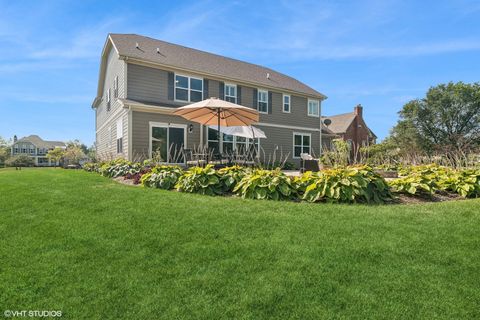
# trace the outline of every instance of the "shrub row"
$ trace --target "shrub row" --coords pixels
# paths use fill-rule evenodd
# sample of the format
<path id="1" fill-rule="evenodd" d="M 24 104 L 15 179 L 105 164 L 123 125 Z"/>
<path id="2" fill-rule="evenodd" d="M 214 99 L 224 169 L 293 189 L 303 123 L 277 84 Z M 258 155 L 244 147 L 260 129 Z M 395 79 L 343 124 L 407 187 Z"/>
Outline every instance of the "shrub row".
<path id="1" fill-rule="evenodd" d="M 400 178 L 387 182 L 368 166 L 354 166 L 323 170 L 317 173 L 307 172 L 301 176 L 293 178 L 285 175 L 280 169 L 273 170 L 253 169 L 235 166 L 215 170 L 212 166 L 200 167 L 194 167 L 184 170 L 177 166 L 158 166 L 147 162 L 141 163 L 134 163 L 124 160 L 117 160 L 96 164 L 85 164 L 84 170 L 98 172 L 104 176 L 114 178 L 122 176 L 146 187 L 209 195 L 216 195 L 235 194 L 243 198 L 256 199 L 291 200 L 314 202 L 353 203 L 370 203 L 379 204 L 387 202 L 393 198 L 392 193 L 404 193 L 413 195 L 432 194 L 439 190 L 456 193 L 464 197 L 480 197 L 480 170 L 455 170 L 435 165 L 430 165 L 403 167 L 399 171 Z"/>
<path id="2" fill-rule="evenodd" d="M 212 166 L 201 167 L 194 167 L 184 170 L 177 166 L 152 166 L 148 164 L 132 163 L 122 159 L 98 164 L 85 164 L 84 170 L 98 172 L 104 176 L 113 178 L 123 176 L 147 187 L 169 190 L 174 189 L 183 192 L 213 195 L 235 194 L 247 199 L 304 200 L 310 202 L 327 202 L 350 203 L 358 202 L 373 203 L 383 203 L 392 198 L 386 181 L 367 166 L 327 170 L 317 173 L 308 172 L 300 177 L 293 178 L 286 175 L 278 169 L 274 170 L 253 169 L 235 166 L 215 170 Z"/>
<path id="3" fill-rule="evenodd" d="M 389 183 L 394 192 L 404 193 L 413 195 L 432 194 L 438 191 L 445 191 L 458 194 L 463 197 L 471 198 L 480 197 L 480 169 L 471 169 L 457 170 L 442 166 L 432 164 L 430 165 L 425 165 L 405 167 L 399 170 L 400 178 L 392 181 Z"/>

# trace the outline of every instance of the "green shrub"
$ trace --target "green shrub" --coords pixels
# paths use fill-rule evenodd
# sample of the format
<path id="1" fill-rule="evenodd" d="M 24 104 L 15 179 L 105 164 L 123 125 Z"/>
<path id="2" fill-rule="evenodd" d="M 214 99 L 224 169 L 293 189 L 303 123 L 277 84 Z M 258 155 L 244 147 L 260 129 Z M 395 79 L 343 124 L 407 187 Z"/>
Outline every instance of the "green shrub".
<path id="1" fill-rule="evenodd" d="M 480 170 L 467 169 L 454 172 L 444 177 L 438 183 L 440 189 L 451 192 L 457 193 L 463 197 L 472 198 L 480 197 Z"/>
<path id="2" fill-rule="evenodd" d="M 389 184 L 393 192 L 415 195 L 429 194 L 430 195 L 441 188 L 442 181 L 447 180 L 454 172 L 453 170 L 445 167 L 434 164 L 427 165 L 409 166 L 401 167 L 398 171 L 400 178 L 390 181 Z"/>
<path id="3" fill-rule="evenodd" d="M 243 178 L 246 175 L 247 169 L 243 167 L 239 166 L 233 166 L 229 167 L 223 168 L 217 171 L 220 177 L 220 181 L 222 185 L 224 193 L 225 192 L 233 192 L 233 191 L 236 186 Z"/>
<path id="4" fill-rule="evenodd" d="M 352 203 L 356 202 L 365 203 L 374 203 L 378 204 L 383 203 L 391 199 L 391 194 L 388 186 L 385 180 L 368 166 L 363 166 L 359 167 L 349 167 L 324 170 L 315 174 L 306 172 L 302 177 L 295 179 L 298 192 L 303 195 L 302 199 L 311 202 L 317 202 L 321 201 L 337 203 Z"/>
<path id="5" fill-rule="evenodd" d="M 214 170 L 212 165 L 208 165 L 204 168 L 198 167 L 193 167 L 184 172 L 182 176 L 180 176 L 177 183 L 175 187 L 178 191 L 192 193 L 196 193 L 210 195 L 221 195 L 223 192 L 223 188 L 220 179 L 221 178 L 218 172 Z"/>
<path id="6" fill-rule="evenodd" d="M 153 168 L 152 168 L 150 172 L 143 174 L 140 180 L 142 185 L 146 187 L 157 188 L 168 190 L 173 189 L 178 181 L 179 177 L 184 173 L 179 166 L 158 166 Z"/>
<path id="7" fill-rule="evenodd" d="M 412 173 L 412 174 L 393 180 L 389 182 L 389 186 L 391 187 L 393 192 L 409 194 L 413 195 L 428 194 L 432 194 L 438 189 L 437 178 L 435 175 L 429 174 L 431 175 L 416 173 Z"/>
<path id="8" fill-rule="evenodd" d="M 19 156 L 14 156 L 6 160 L 5 163 L 6 166 L 15 167 L 27 167 L 34 166 L 35 163 L 33 158 L 29 156 L 25 155 L 17 155 Z"/>
<path id="9" fill-rule="evenodd" d="M 102 164 L 98 170 L 100 174 L 107 177 L 114 178 L 127 175 L 128 174 L 133 174 L 138 173 L 142 169 L 142 165 L 138 163 L 133 163 L 124 159 L 118 159 L 108 162 Z"/>
<path id="10" fill-rule="evenodd" d="M 242 198 L 257 199 L 271 199 L 276 200 L 291 199 L 295 197 L 296 191 L 291 181 L 291 179 L 279 170 L 268 170 L 256 169 L 247 173 L 234 189 L 234 192 L 241 196 Z"/>
<path id="11" fill-rule="evenodd" d="M 82 167 L 85 171 L 92 172 L 97 172 L 99 168 L 99 164 L 95 162 L 87 162 L 89 163 L 85 163 Z"/>

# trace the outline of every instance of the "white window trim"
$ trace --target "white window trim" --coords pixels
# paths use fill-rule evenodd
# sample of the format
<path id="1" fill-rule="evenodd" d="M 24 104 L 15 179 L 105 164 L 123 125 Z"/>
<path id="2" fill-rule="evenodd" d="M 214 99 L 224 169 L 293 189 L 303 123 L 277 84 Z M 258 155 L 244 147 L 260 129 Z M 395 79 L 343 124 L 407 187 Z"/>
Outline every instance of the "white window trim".
<path id="1" fill-rule="evenodd" d="M 303 136 L 309 136 L 310 138 L 310 142 L 309 149 L 310 147 L 310 152 L 311 154 L 312 146 L 312 142 L 311 133 L 297 132 L 293 132 L 293 136 L 292 145 L 293 146 L 292 153 L 292 158 L 295 159 L 299 159 L 302 157 L 298 156 L 299 157 L 295 156 L 295 146 L 299 146 L 295 144 L 295 136 L 297 135 L 301 135 L 302 137 L 302 143 L 301 148 L 302 146 L 302 152 L 300 153 L 303 153 Z"/>
<path id="2" fill-rule="evenodd" d="M 268 90 L 262 89 L 257 89 L 257 111 L 260 113 L 264 114 L 268 114 Z M 261 112 L 259 108 L 260 102 L 266 102 L 267 106 L 267 108 L 266 112 L 262 111 Z M 260 92 L 262 92 L 266 93 L 266 97 L 267 101 L 260 101 L 259 96 L 260 96 Z"/>
<path id="3" fill-rule="evenodd" d="M 282 112 L 287 113 L 291 113 L 291 95 L 289 94 L 283 94 L 282 97 Z M 288 106 L 289 107 L 288 111 L 285 111 L 285 97 L 289 97 L 289 101 Z"/>
<path id="4" fill-rule="evenodd" d="M 312 99 L 308 99 L 307 106 L 307 112 L 308 116 L 313 117 L 320 117 L 320 101 L 318 100 Z M 310 102 L 316 102 L 318 107 L 318 113 L 317 115 L 313 114 L 310 113 L 310 107 L 309 109 Z"/>
<path id="5" fill-rule="evenodd" d="M 227 96 L 227 92 L 226 88 L 227 86 L 234 87 L 235 89 L 235 96 L 228 95 L 228 97 L 234 97 L 235 99 L 234 103 L 237 103 L 238 96 L 237 85 L 232 83 L 225 83 L 224 86 L 224 100 L 226 100 Z"/>
<path id="6" fill-rule="evenodd" d="M 201 80 L 202 86 L 201 92 L 202 96 L 202 98 L 200 101 L 204 100 L 203 93 L 204 95 L 204 78 L 195 76 L 177 73 L 174 73 L 174 101 L 183 103 L 187 102 L 192 102 L 191 99 L 191 92 L 192 90 L 198 92 L 200 92 L 200 90 L 192 89 L 190 87 L 190 79 L 191 79 Z M 187 89 L 179 87 L 179 89 L 187 90 L 188 97 L 188 101 L 182 100 L 178 100 L 176 94 L 177 85 L 176 78 L 178 76 L 186 77 L 188 80 L 188 87 Z"/>
<path id="7" fill-rule="evenodd" d="M 154 122 L 150 121 L 149 124 L 149 151 L 148 149 L 149 158 L 152 158 L 152 133 L 153 127 L 160 127 L 167 128 L 167 145 L 168 147 L 169 141 L 169 132 L 168 128 L 183 128 L 184 130 L 184 149 L 187 145 L 187 135 L 188 125 L 169 123 L 158 122 Z M 172 163 L 168 162 L 168 163 L 173 164 L 182 164 L 180 163 Z M 167 152 L 168 152 L 168 148 L 167 147 Z"/>

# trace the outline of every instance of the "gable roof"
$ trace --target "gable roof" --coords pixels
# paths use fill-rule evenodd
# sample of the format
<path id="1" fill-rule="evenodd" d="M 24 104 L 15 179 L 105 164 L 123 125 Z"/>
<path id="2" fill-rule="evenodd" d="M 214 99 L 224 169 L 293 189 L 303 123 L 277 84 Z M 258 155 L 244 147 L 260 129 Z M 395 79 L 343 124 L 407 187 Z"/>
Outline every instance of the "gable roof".
<path id="1" fill-rule="evenodd" d="M 42 139 L 37 135 L 29 135 L 31 136 L 24 137 L 16 141 L 15 144 L 17 143 L 26 142 L 32 143 L 34 145 L 38 148 L 51 148 L 60 147 L 64 147 L 67 145 L 63 142 L 59 141 L 47 141 Z"/>
<path id="2" fill-rule="evenodd" d="M 322 116 L 323 119 L 329 119 L 332 121 L 328 128 L 335 133 L 345 133 L 355 118 L 355 113 L 351 112 L 352 113 L 348 113 L 330 116 Z"/>
<path id="3" fill-rule="evenodd" d="M 350 112 L 352 113 L 346 113 L 337 115 L 327 116 L 322 116 L 322 119 L 329 119 L 333 122 L 328 126 L 328 130 L 329 129 L 336 134 L 341 134 L 346 132 L 349 127 L 352 123 L 356 116 L 355 112 Z M 372 136 L 376 138 L 377 137 L 373 132 L 366 124 L 362 117 L 362 120 L 368 130 Z"/>
<path id="4" fill-rule="evenodd" d="M 299 81 L 293 78 L 266 67 L 222 56 L 191 48 L 147 37 L 134 34 L 109 34 L 109 38 L 118 54 L 121 58 L 137 59 L 143 61 L 184 69 L 199 73 L 220 77 L 224 77 L 243 82 L 254 83 L 260 86 L 264 86 L 298 92 L 303 94 L 321 99 L 326 99 L 327 97 L 319 92 Z"/>

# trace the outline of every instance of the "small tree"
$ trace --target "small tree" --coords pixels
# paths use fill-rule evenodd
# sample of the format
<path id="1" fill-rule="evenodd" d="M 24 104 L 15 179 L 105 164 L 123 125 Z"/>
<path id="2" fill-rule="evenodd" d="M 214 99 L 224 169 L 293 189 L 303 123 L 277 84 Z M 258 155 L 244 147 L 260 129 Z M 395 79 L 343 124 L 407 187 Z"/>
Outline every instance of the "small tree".
<path id="1" fill-rule="evenodd" d="M 65 150 L 63 157 L 65 161 L 69 164 L 73 164 L 78 165 L 81 159 L 85 158 L 85 154 L 80 146 L 72 145 Z"/>
<path id="2" fill-rule="evenodd" d="M 0 136 L 0 166 L 2 166 L 6 163 L 5 162 L 9 157 L 11 153 L 10 146 L 9 142 L 4 139 Z"/>
<path id="3" fill-rule="evenodd" d="M 10 158 L 6 161 L 6 165 L 8 166 L 15 167 L 29 167 L 34 165 L 34 159 L 26 155 L 19 155 Z"/>
<path id="4" fill-rule="evenodd" d="M 58 162 L 63 158 L 65 154 L 65 150 L 64 150 L 61 148 L 55 148 L 53 149 L 48 151 L 47 156 L 47 158 L 54 162 L 54 166 L 56 167 L 57 162 Z"/>

